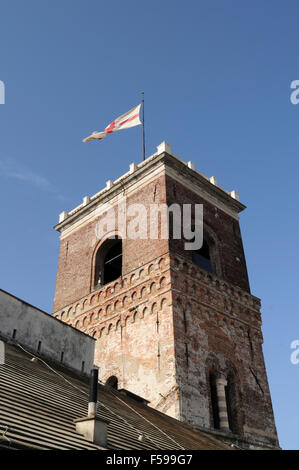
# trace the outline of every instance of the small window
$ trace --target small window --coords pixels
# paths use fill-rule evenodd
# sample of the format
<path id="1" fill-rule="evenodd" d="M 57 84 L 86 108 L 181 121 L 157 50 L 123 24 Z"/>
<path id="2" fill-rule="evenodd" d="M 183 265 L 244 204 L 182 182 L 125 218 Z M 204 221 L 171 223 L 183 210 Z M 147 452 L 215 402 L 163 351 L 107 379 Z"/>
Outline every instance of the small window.
<path id="1" fill-rule="evenodd" d="M 210 386 L 210 394 L 212 410 L 213 424 L 214 429 L 219 429 L 220 427 L 220 423 L 219 410 L 217 392 L 216 383 L 216 379 L 214 374 L 210 374 L 209 380 Z"/>
<path id="2" fill-rule="evenodd" d="M 108 240 L 100 247 L 96 255 L 95 272 L 94 287 L 102 286 L 120 277 L 122 273 L 122 241 L 120 237 L 106 239 Z"/>
<path id="3" fill-rule="evenodd" d="M 234 433 L 238 433 L 238 421 L 237 400 L 236 393 L 235 380 L 233 375 L 229 375 L 228 379 L 227 380 L 227 385 L 225 388 L 225 394 L 227 409 L 228 418 L 229 426 L 230 430 Z"/>
<path id="4" fill-rule="evenodd" d="M 117 390 L 118 388 L 118 380 L 116 376 L 112 376 L 106 381 L 106 385 L 112 388 Z"/>
<path id="5" fill-rule="evenodd" d="M 198 250 L 194 250 L 192 253 L 192 259 L 193 263 L 205 270 L 209 272 L 214 273 L 215 272 L 214 265 L 211 258 L 211 247 L 206 240 L 203 240 L 203 244 L 201 248 Z"/>

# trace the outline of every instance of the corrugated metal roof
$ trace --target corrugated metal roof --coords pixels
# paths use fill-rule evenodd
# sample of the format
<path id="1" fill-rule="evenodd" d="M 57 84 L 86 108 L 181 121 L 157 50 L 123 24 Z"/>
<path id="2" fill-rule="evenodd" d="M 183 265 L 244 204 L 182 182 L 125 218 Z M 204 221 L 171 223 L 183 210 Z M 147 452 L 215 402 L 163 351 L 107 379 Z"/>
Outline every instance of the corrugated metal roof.
<path id="1" fill-rule="evenodd" d="M 76 432 L 73 420 L 85 416 L 87 412 L 88 394 L 88 383 L 85 379 L 53 364 L 47 365 L 40 360 L 33 362 L 31 354 L 26 352 L 16 345 L 6 344 L 6 355 L 5 364 L 0 366 L 0 446 L 6 445 L 13 448 L 54 449 L 68 450 L 75 449 L 101 449 Z M 99 400 L 98 415 L 109 420 L 108 433 L 108 449 L 138 450 L 167 449 L 229 449 L 225 444 L 212 437 L 194 429 L 149 407 L 104 386 L 99 386 Z M 139 440 L 141 433 L 144 439 Z"/>

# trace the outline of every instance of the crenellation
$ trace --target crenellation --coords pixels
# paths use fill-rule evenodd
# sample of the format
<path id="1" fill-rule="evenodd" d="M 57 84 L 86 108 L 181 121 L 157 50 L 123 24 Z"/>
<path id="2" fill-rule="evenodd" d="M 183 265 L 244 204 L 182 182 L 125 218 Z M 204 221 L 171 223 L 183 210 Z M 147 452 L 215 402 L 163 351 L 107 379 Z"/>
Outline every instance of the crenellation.
<path id="1" fill-rule="evenodd" d="M 157 148 L 157 152 L 147 158 L 145 162 L 137 164 L 133 162 L 129 167 L 129 171 L 125 173 L 114 181 L 108 180 L 104 188 L 92 196 L 86 196 L 83 198 L 83 202 L 68 212 L 64 211 L 59 216 L 59 224 L 63 223 L 67 218 L 76 214 L 89 205 L 103 196 L 105 197 L 107 191 L 111 190 L 114 186 L 116 188 L 119 184 L 123 185 L 127 178 L 132 176 L 139 170 L 140 170 L 158 157 L 166 155 L 171 156 L 190 170 L 195 174 L 197 174 L 207 182 L 212 185 L 217 187 L 221 191 L 235 200 L 239 202 L 240 200 L 239 193 L 234 190 L 232 191 L 228 191 L 218 185 L 217 180 L 215 176 L 207 177 L 195 169 L 193 162 L 190 161 L 186 162 L 172 153 L 170 145 L 163 141 Z"/>

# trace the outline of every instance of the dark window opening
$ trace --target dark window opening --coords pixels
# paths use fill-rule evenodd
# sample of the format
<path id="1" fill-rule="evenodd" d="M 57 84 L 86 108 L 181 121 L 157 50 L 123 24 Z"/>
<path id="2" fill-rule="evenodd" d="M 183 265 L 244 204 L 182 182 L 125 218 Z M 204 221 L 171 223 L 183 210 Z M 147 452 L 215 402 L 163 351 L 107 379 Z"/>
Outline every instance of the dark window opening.
<path id="1" fill-rule="evenodd" d="M 106 255 L 104 259 L 104 284 L 108 283 L 121 276 L 122 262 L 122 244 L 120 240 L 114 245 L 112 246 Z"/>
<path id="2" fill-rule="evenodd" d="M 218 399 L 217 394 L 216 381 L 215 377 L 212 373 L 209 378 L 210 384 L 210 392 L 212 409 L 213 425 L 214 429 L 219 429 L 220 427 L 220 419 L 219 414 Z"/>
<path id="3" fill-rule="evenodd" d="M 122 273 L 122 240 L 117 237 L 115 238 L 109 238 L 99 249 L 96 256 L 95 275 L 95 281 L 94 283 L 95 287 L 104 285 L 120 277 Z"/>
<path id="4" fill-rule="evenodd" d="M 118 388 L 118 380 L 116 376 L 112 376 L 106 381 L 106 385 L 112 388 L 117 390 Z"/>
<path id="5" fill-rule="evenodd" d="M 211 258 L 211 252 L 210 247 L 206 240 L 204 240 L 203 243 L 202 247 L 198 250 L 194 250 L 192 253 L 192 259 L 193 263 L 205 270 L 209 272 L 214 273 L 215 272 L 214 265 Z"/>
<path id="6" fill-rule="evenodd" d="M 232 432 L 237 434 L 238 432 L 238 422 L 237 415 L 238 417 L 237 408 L 235 384 L 234 378 L 230 375 L 227 380 L 227 385 L 225 388 L 225 394 L 227 409 L 229 428 Z"/>

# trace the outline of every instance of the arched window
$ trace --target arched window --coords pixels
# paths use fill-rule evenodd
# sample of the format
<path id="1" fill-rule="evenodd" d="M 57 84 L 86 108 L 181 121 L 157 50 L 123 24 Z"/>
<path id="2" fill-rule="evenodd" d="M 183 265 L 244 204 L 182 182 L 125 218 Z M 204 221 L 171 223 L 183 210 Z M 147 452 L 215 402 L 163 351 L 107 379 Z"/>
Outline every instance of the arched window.
<path id="1" fill-rule="evenodd" d="M 112 388 L 117 390 L 118 388 L 118 380 L 116 376 L 112 376 L 108 378 L 106 382 L 106 385 Z"/>
<path id="2" fill-rule="evenodd" d="M 220 423 L 219 410 L 217 393 L 216 382 L 216 378 L 214 374 L 210 374 L 209 379 L 210 391 L 211 405 L 212 409 L 213 425 L 214 429 L 219 429 L 220 427 Z"/>
<path id="3" fill-rule="evenodd" d="M 122 273 L 122 241 L 120 237 L 112 237 L 114 238 L 109 238 L 101 245 L 96 254 L 95 268 L 94 287 L 102 286 L 120 277 Z"/>
<path id="4" fill-rule="evenodd" d="M 213 258 L 213 246 L 212 242 L 210 242 L 205 238 L 204 238 L 202 247 L 200 249 L 192 251 L 192 259 L 193 263 L 205 270 L 212 273 L 215 273 L 215 264 Z"/>

